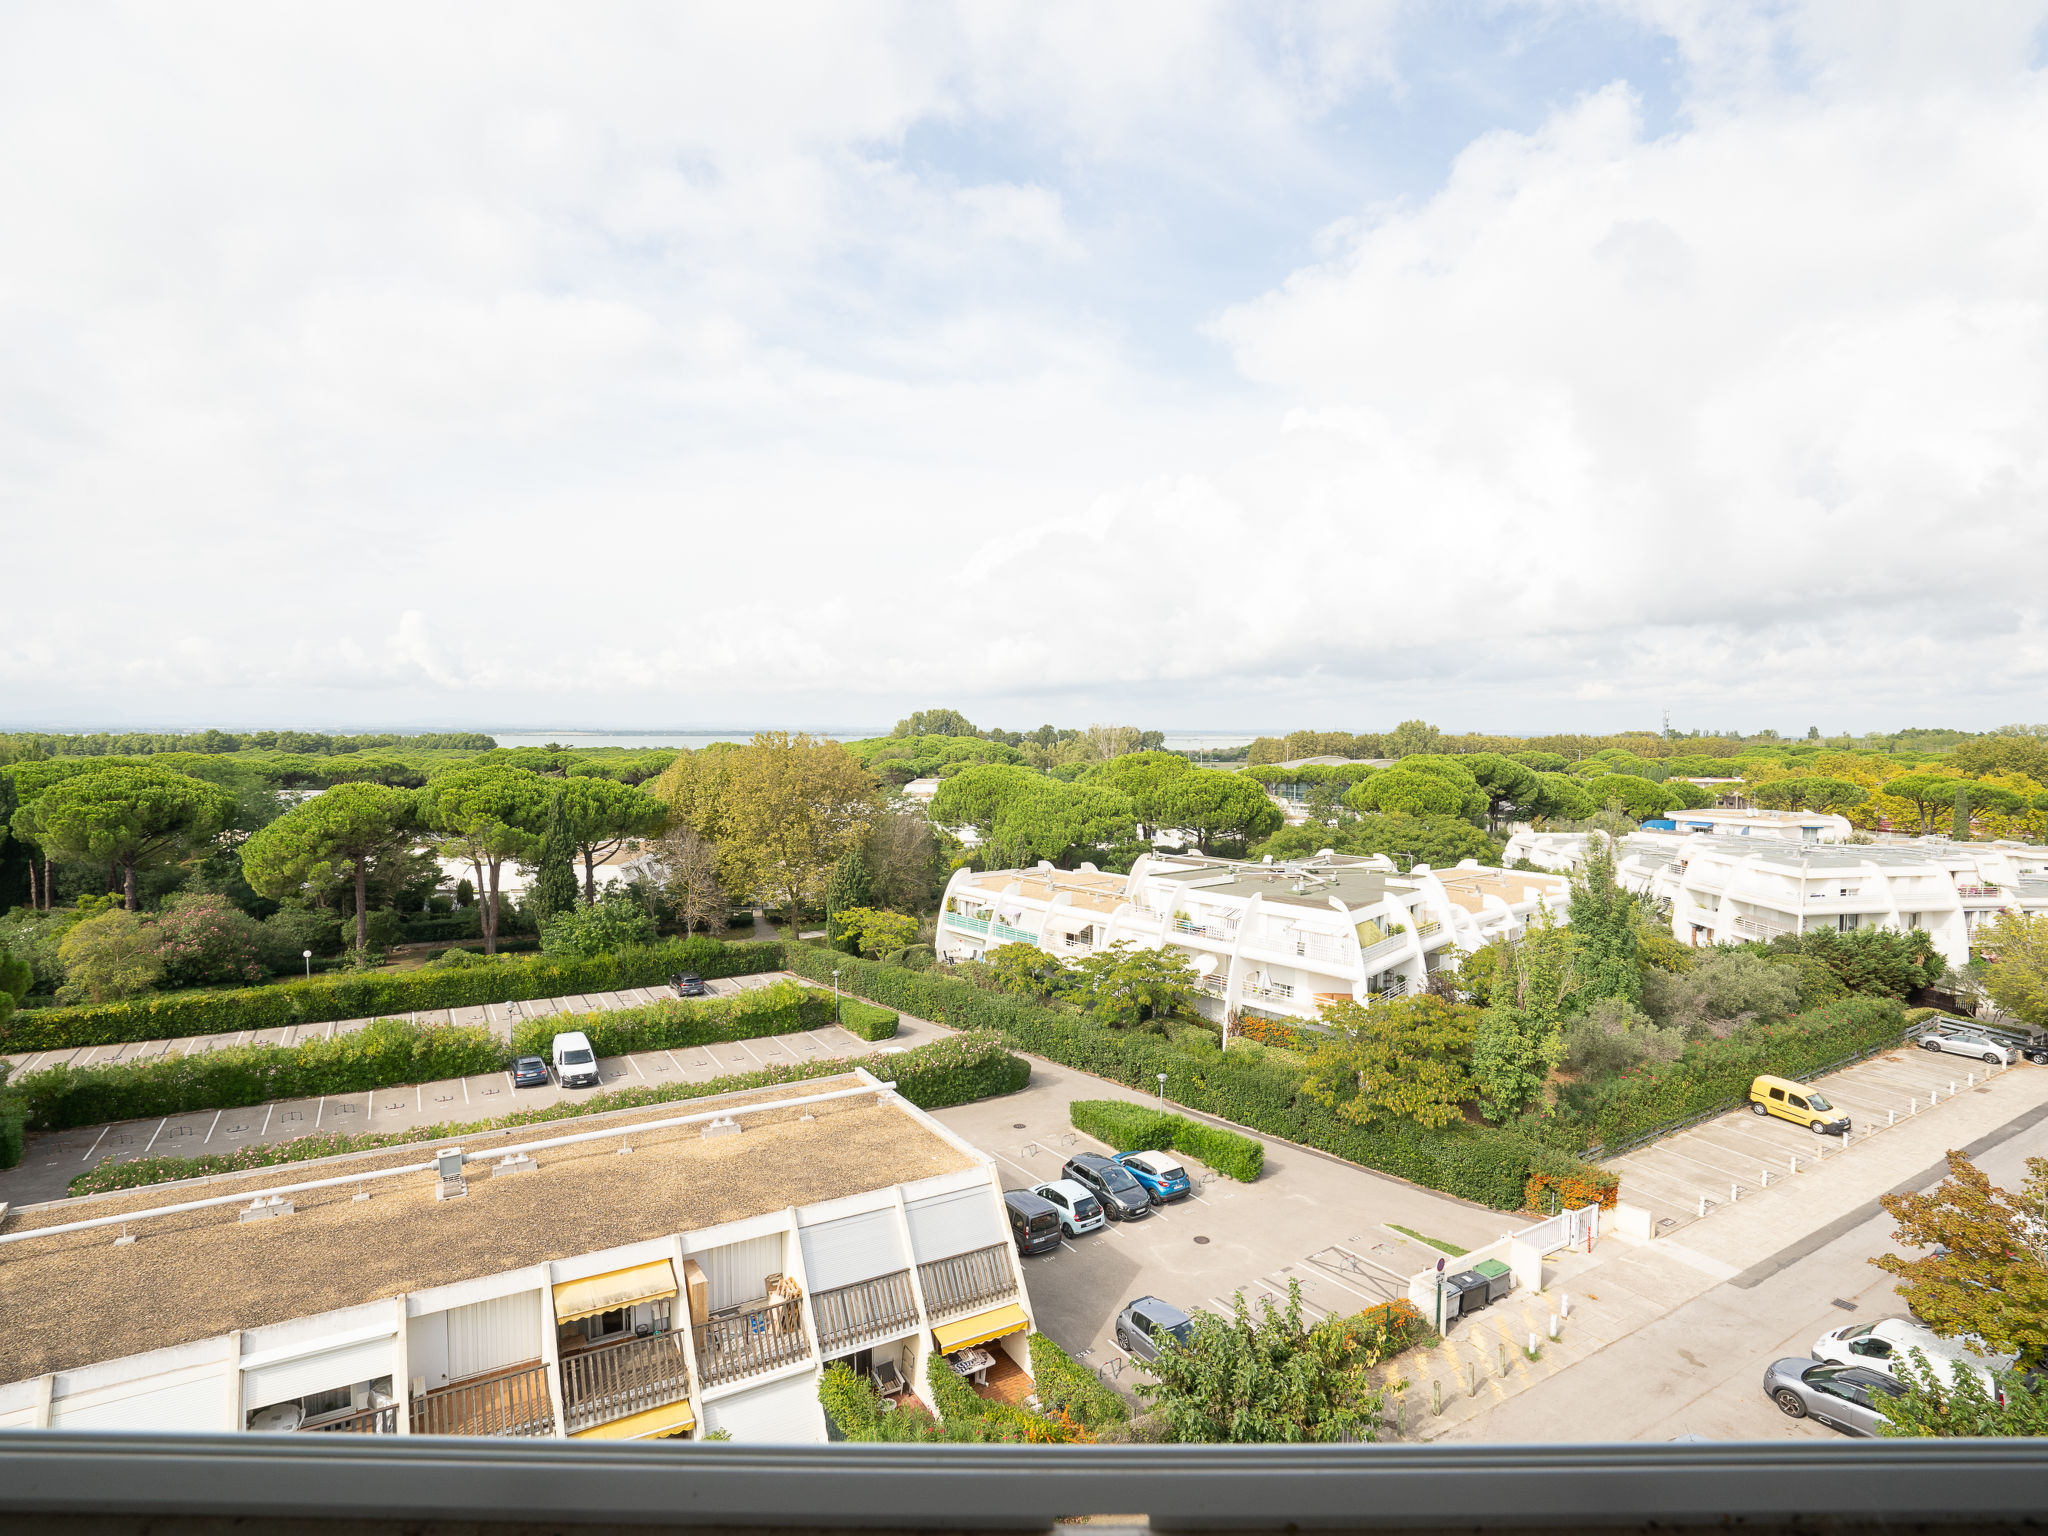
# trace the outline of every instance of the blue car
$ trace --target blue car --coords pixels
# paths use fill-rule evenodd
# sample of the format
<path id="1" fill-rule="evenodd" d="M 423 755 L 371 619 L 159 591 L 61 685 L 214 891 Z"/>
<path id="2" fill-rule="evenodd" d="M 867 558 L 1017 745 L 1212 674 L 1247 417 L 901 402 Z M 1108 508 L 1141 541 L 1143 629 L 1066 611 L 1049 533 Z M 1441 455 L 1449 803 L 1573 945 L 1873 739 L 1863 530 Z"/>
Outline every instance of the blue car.
<path id="1" fill-rule="evenodd" d="M 1131 1151 L 1117 1154 L 1115 1160 L 1127 1168 L 1155 1202 L 1164 1203 L 1187 1197 L 1191 1192 L 1191 1183 L 1183 1168 L 1166 1153 L 1155 1151 Z"/>

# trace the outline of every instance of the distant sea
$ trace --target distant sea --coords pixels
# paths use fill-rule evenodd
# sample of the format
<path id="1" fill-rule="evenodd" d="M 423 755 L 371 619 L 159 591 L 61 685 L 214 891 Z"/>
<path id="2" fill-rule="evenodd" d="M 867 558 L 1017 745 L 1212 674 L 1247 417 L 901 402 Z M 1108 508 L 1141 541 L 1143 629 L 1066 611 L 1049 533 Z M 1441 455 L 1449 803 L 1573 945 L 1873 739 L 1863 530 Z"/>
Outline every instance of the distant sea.
<path id="1" fill-rule="evenodd" d="M 502 747 L 543 746 L 552 743 L 565 747 L 698 748 L 721 742 L 744 743 L 752 739 L 753 732 L 675 731 L 493 731 L 488 732 Z M 1251 733 L 1166 732 L 1166 747 L 1175 750 L 1212 750 L 1245 745 L 1254 739 Z M 889 726 L 875 728 L 810 732 L 829 739 L 845 741 L 888 735 Z"/>

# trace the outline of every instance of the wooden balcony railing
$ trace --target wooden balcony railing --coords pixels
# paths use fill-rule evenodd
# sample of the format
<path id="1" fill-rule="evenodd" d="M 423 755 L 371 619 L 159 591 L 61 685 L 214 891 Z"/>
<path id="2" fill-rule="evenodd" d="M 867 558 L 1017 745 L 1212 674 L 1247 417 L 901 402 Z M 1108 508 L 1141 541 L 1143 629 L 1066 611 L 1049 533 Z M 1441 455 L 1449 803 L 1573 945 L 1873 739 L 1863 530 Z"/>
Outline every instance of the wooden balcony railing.
<path id="1" fill-rule="evenodd" d="M 563 1356 L 560 1363 L 566 1429 L 572 1434 L 610 1421 L 686 1399 L 689 1391 L 685 1336 L 671 1332 L 643 1338 L 632 1338 Z"/>
<path id="2" fill-rule="evenodd" d="M 1002 1244 L 919 1265 L 919 1278 L 928 1311 L 933 1317 L 1016 1295 L 1016 1280 L 1009 1261 L 1008 1244 Z"/>
<path id="3" fill-rule="evenodd" d="M 555 1427 L 546 1367 L 539 1361 L 481 1378 L 460 1382 L 428 1392 L 411 1405 L 410 1425 L 412 1434 L 542 1437 L 554 1435 Z"/>
<path id="4" fill-rule="evenodd" d="M 397 1434 L 397 1404 L 390 1404 L 383 1407 L 364 1410 L 341 1417 L 301 1425 L 301 1432 L 320 1433 Z"/>
<path id="5" fill-rule="evenodd" d="M 803 1324 L 800 1298 L 770 1304 L 760 1310 L 726 1318 L 714 1318 L 695 1330 L 699 1371 L 705 1385 L 719 1385 L 808 1357 L 810 1345 Z"/>
<path id="6" fill-rule="evenodd" d="M 813 1297 L 813 1309 L 823 1351 L 829 1354 L 916 1322 L 916 1304 L 907 1269 L 862 1282 L 816 1293 Z"/>

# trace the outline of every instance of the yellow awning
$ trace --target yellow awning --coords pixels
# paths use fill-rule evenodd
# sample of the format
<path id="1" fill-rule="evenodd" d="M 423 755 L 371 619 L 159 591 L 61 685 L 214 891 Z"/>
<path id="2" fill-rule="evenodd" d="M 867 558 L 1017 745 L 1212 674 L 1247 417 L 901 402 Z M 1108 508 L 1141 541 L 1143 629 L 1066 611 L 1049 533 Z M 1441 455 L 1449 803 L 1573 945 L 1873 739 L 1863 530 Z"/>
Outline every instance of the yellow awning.
<path id="1" fill-rule="evenodd" d="M 683 1433 L 694 1427 L 695 1421 L 689 1402 L 684 1400 L 659 1408 L 645 1411 L 577 1432 L 571 1438 L 603 1438 L 626 1439 L 660 1438 Z"/>
<path id="2" fill-rule="evenodd" d="M 941 1352 L 947 1354 L 1027 1328 L 1030 1321 L 1020 1305 L 1012 1303 L 987 1312 L 937 1326 L 933 1331 Z"/>
<path id="3" fill-rule="evenodd" d="M 556 1285 L 553 1289 L 557 1322 L 565 1323 L 591 1315 L 677 1295 L 678 1289 L 671 1261 L 666 1259 Z"/>

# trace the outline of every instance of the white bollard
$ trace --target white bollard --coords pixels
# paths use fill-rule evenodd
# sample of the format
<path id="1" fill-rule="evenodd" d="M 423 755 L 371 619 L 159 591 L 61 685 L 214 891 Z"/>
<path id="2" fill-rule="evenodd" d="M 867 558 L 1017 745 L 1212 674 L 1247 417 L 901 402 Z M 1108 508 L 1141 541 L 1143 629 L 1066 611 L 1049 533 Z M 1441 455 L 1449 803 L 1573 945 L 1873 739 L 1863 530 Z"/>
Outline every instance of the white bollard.
<path id="1" fill-rule="evenodd" d="M 1570 1299 L 1568 1294 L 1561 1294 L 1560 1299 L 1560 1316 L 1568 1319 L 1570 1308 Z"/>
<path id="2" fill-rule="evenodd" d="M 1703 1219 L 1707 1211 L 1708 1199 L 1703 1193 L 1699 1198 L 1698 1209 L 1697 1215 Z"/>
<path id="3" fill-rule="evenodd" d="M 1559 1336 L 1559 1317 L 1552 1313 L 1549 1317 L 1549 1336 L 1554 1342 Z"/>
<path id="4" fill-rule="evenodd" d="M 1973 1072 L 1966 1075 L 1966 1086 L 1974 1089 L 1975 1083 L 1975 1076 Z"/>
<path id="5" fill-rule="evenodd" d="M 1896 1110 L 1891 1108 L 1888 1112 L 1887 1126 L 1893 1126 L 1896 1122 Z"/>
<path id="6" fill-rule="evenodd" d="M 1739 1184 L 1731 1181 L 1730 1192 L 1730 1203 L 1736 1203 L 1739 1198 Z"/>
<path id="7" fill-rule="evenodd" d="M 1948 1088 L 1951 1098 L 1955 1096 L 1957 1091 L 1955 1081 L 1951 1080 Z"/>
<path id="8" fill-rule="evenodd" d="M 1535 1357 L 1539 1349 L 1539 1338 L 1537 1333 L 1533 1331 L 1529 1335 L 1528 1352 L 1531 1357 Z"/>
<path id="9" fill-rule="evenodd" d="M 1917 1098 L 1913 1098 L 1909 1100 L 1909 1117 L 1914 1116 L 1917 1112 Z"/>
<path id="10" fill-rule="evenodd" d="M 1765 1168 L 1760 1171 L 1760 1188 L 1768 1188 L 1771 1176 L 1771 1170 Z"/>
<path id="11" fill-rule="evenodd" d="M 1794 1175 L 1798 1172 L 1798 1163 L 1796 1154 L 1788 1158 L 1790 1173 Z"/>

